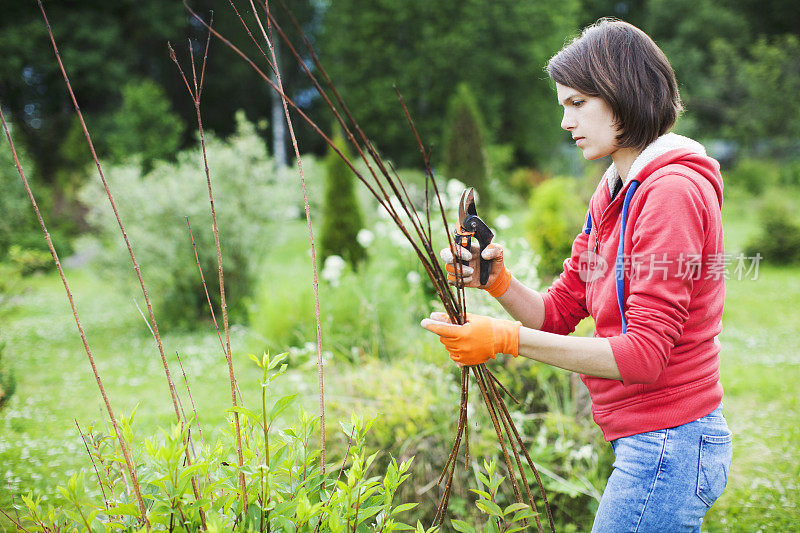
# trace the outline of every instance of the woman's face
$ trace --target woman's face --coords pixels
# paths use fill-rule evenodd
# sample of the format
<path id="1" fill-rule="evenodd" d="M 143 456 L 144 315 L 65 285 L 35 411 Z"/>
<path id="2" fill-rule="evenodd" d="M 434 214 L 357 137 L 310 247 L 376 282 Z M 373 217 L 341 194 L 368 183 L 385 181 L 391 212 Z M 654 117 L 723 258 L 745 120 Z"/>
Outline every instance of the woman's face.
<path id="1" fill-rule="evenodd" d="M 556 83 L 557 97 L 559 104 L 565 107 L 561 127 L 570 132 L 577 145 L 581 150 L 585 159 L 592 160 L 613 154 L 618 148 L 616 136 L 619 132 L 611 108 L 602 98 L 584 95 L 575 89 Z"/>

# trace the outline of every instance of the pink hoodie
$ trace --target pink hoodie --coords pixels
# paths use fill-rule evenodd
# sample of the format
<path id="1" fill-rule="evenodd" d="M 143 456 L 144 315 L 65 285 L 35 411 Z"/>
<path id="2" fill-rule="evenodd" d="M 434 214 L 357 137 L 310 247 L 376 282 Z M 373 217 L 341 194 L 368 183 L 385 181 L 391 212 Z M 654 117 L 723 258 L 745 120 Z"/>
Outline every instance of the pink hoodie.
<path id="1" fill-rule="evenodd" d="M 571 257 L 564 262 L 564 271 L 543 296 L 546 316 L 541 330 L 562 334 L 571 333 L 579 321 L 591 314 L 596 324 L 595 336 L 608 338 L 623 381 L 581 375 L 591 395 L 593 417 L 608 440 L 639 433 L 681 425 L 708 414 L 720 404 L 723 392 L 719 379 L 719 340 L 724 297 L 723 242 L 721 211 L 723 184 L 717 161 L 705 155 L 705 149 L 697 142 L 671 133 L 660 137 L 645 149 L 635 161 L 621 190 L 611 202 L 611 188 L 620 177 L 612 163 L 590 201 L 591 225 L 574 240 Z M 628 332 L 623 333 L 615 277 L 623 200 L 633 180 L 641 182 L 630 201 L 624 239 L 624 309 Z"/>

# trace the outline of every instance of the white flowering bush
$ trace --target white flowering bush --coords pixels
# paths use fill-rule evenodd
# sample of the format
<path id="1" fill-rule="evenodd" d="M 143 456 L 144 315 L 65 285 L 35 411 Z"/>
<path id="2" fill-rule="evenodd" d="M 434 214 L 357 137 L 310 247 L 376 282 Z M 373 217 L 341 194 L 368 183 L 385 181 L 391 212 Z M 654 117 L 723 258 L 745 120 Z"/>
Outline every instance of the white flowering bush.
<path id="1" fill-rule="evenodd" d="M 176 163 L 160 163 L 148 174 L 142 176 L 136 163 L 107 166 L 106 175 L 156 310 L 156 317 L 160 324 L 189 326 L 209 313 L 186 221 L 187 216 L 191 225 L 209 293 L 218 310 L 219 300 L 217 260 L 206 177 L 199 146 L 178 153 Z M 290 173 L 277 173 L 255 128 L 239 113 L 236 132 L 226 140 L 206 132 L 206 144 L 221 245 L 228 308 L 234 320 L 243 318 L 246 299 L 251 294 L 256 268 L 275 242 L 281 222 L 297 215 L 300 198 L 295 176 Z M 131 275 L 131 261 L 100 180 L 92 180 L 79 194 L 89 211 L 87 218 L 105 245 L 99 259 L 109 274 L 121 280 L 136 281 Z"/>

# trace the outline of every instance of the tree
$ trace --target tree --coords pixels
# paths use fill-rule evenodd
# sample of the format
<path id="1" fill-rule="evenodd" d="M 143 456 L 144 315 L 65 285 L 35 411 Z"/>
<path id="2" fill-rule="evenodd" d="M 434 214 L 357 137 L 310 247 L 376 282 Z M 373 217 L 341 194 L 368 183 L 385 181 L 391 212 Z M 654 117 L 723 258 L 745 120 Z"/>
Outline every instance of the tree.
<path id="1" fill-rule="evenodd" d="M 467 84 L 461 83 L 457 87 L 455 92 L 449 101 L 447 117 L 443 134 L 443 156 L 447 176 L 461 181 L 467 185 L 476 188 L 482 200 L 482 206 L 488 206 L 491 192 L 487 182 L 486 132 L 480 110 L 473 94 Z"/>
<path id="2" fill-rule="evenodd" d="M 352 172 L 346 164 L 331 148 L 325 159 L 326 179 L 323 227 L 321 234 L 321 255 L 323 260 L 332 255 L 339 255 L 356 269 L 359 263 L 366 258 L 366 252 L 357 239 L 358 232 L 363 226 L 362 217 L 354 187 L 354 177 Z M 333 138 L 335 146 L 344 154 L 348 155 L 345 141 L 340 132 Z"/>
<path id="3" fill-rule="evenodd" d="M 196 60 L 202 59 L 207 30 L 190 16 L 180 2 L 165 2 L 161 0 L 118 0 L 111 2 L 96 0 L 46 2 L 47 14 L 75 93 L 101 155 L 108 155 L 108 148 L 103 141 L 111 124 L 104 118 L 116 110 L 122 102 L 122 88 L 136 79 L 147 78 L 164 90 L 173 108 L 185 123 L 183 145 L 193 142 L 196 122 L 195 110 L 166 48 L 166 42 L 171 41 L 183 63 L 187 66 L 186 38 L 191 36 Z M 19 134 L 45 183 L 52 183 L 64 162 L 64 150 L 59 150 L 73 122 L 72 104 L 66 91 L 37 2 L 12 2 L 3 6 L 3 16 L 0 20 L 0 47 L 4 58 L 0 65 L 0 92 L 2 103 L 16 120 Z M 210 46 L 202 102 L 205 127 L 222 135 L 232 134 L 236 129 L 235 112 L 243 108 L 253 122 L 269 116 L 270 87 L 218 40 Z M 263 65 L 263 59 L 227 2 L 221 10 L 214 0 L 191 1 L 193 10 L 206 17 L 214 9 L 214 27 Z M 315 23 L 316 8 L 307 0 L 287 1 L 294 14 L 312 37 L 318 29 Z M 311 86 L 299 68 L 285 68 L 281 76 L 286 89 L 292 97 Z M 296 35 L 287 18 L 276 5 L 276 15 L 289 35 Z M 281 64 L 295 65 L 284 49 Z M 300 128 L 301 143 L 312 134 Z M 253 17 L 245 17 L 249 25 L 254 26 Z M 314 102 L 308 100 L 306 107 L 311 108 Z"/>
<path id="4" fill-rule="evenodd" d="M 466 0 L 458 3 L 421 0 L 365 2 L 358 0 L 339 0 L 332 2 L 325 13 L 320 46 L 321 60 L 364 129 L 402 165 L 420 164 L 419 151 L 404 119 L 392 87 L 396 85 L 402 92 L 425 143 L 438 140 L 448 101 L 458 83 L 469 82 L 484 112 L 487 128 L 497 142 L 513 144 L 518 162 L 541 162 L 561 136 L 554 94 L 543 68 L 549 58 L 562 46 L 565 36 L 575 30 L 578 2 L 549 0 L 535 2 Z M 438 152 L 434 147 L 433 156 L 436 164 Z"/>
<path id="5" fill-rule="evenodd" d="M 800 103 L 794 98 L 782 99 L 782 95 L 800 95 L 800 39 L 797 35 L 787 34 L 769 39 L 763 36 L 750 46 L 745 53 L 741 54 L 727 43 L 722 41 L 715 42 L 714 50 L 716 61 L 712 72 L 719 85 L 725 89 L 720 91 L 725 102 L 722 115 L 725 119 L 723 132 L 751 149 L 758 140 L 770 139 L 773 148 L 786 154 L 795 153 L 800 133 Z M 776 96 L 781 103 L 776 106 Z"/>
<path id="6" fill-rule="evenodd" d="M 179 117 L 174 113 L 163 89 L 151 80 L 144 79 L 129 82 L 122 88 L 122 104 L 112 117 L 113 128 L 108 137 L 109 150 L 116 160 L 121 161 L 135 155 L 141 158 L 143 173 L 147 173 L 152 169 L 154 161 L 158 159 L 167 159 L 174 156 L 179 147 L 184 126 Z"/>

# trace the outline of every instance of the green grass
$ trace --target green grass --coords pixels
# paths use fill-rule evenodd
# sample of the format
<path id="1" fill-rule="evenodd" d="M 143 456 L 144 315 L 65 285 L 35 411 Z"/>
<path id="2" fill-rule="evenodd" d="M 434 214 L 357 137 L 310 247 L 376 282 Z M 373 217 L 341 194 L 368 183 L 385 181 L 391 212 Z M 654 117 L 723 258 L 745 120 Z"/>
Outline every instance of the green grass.
<path id="1" fill-rule="evenodd" d="M 800 446 L 800 348 L 798 342 L 800 315 L 796 306 L 800 298 L 800 267 L 777 267 L 761 262 L 757 279 L 731 279 L 726 282 L 726 297 L 721 338 L 721 380 L 725 389 L 724 410 L 734 437 L 734 457 L 726 492 L 707 514 L 704 529 L 710 532 L 794 531 L 800 523 L 800 467 L 796 457 Z M 738 254 L 757 232 L 756 200 L 733 195 L 723 208 L 727 251 Z"/>
<path id="2" fill-rule="evenodd" d="M 800 268 L 773 268 L 763 264 L 757 281 L 729 281 L 726 287 L 726 308 L 723 323 L 721 362 L 721 378 L 725 391 L 725 413 L 734 436 L 734 459 L 726 491 L 707 516 L 707 531 L 794 531 L 800 523 L 800 468 L 797 461 L 797 452 L 800 447 L 800 350 L 797 343 L 798 331 L 798 315 L 796 303 L 800 297 Z"/>
<path id="3" fill-rule="evenodd" d="M 0 508 L 10 510 L 10 497 L 33 491 L 51 500 L 56 493 L 55 487 L 66 482 L 68 475 L 90 465 L 75 424 L 76 419 L 83 427 L 95 421 L 101 424 L 108 418 L 58 274 L 50 273 L 29 280 L 27 289 L 2 312 L 2 338 L 7 344 L 3 358 L 11 364 L 17 378 L 17 392 L 0 415 L 0 464 L 5 482 L 0 489 Z M 166 427 L 176 419 L 160 356 L 154 340 L 136 308 L 133 297 L 144 310 L 141 293 L 126 293 L 113 285 L 94 278 L 88 270 L 73 270 L 66 273 L 102 380 L 117 416 L 137 410 L 134 429 L 141 437 L 155 434 L 159 426 Z M 205 435 L 210 436 L 226 426 L 225 411 L 231 404 L 228 368 L 217 334 L 210 322 L 195 333 L 170 333 L 162 335 L 165 352 L 185 410 L 192 409 L 175 353 L 179 352 L 186 371 Z M 260 399 L 259 371 L 241 349 L 245 344 L 245 332 L 240 328 L 232 328 L 232 336 L 235 366 L 241 392 L 247 404 L 256 405 Z M 316 396 L 316 380 L 302 378 L 312 370 L 295 370 L 292 378 L 278 381 L 274 394 L 300 393 L 304 404 L 313 409 Z M 8 525 L 3 517 L 0 526 Z"/>

